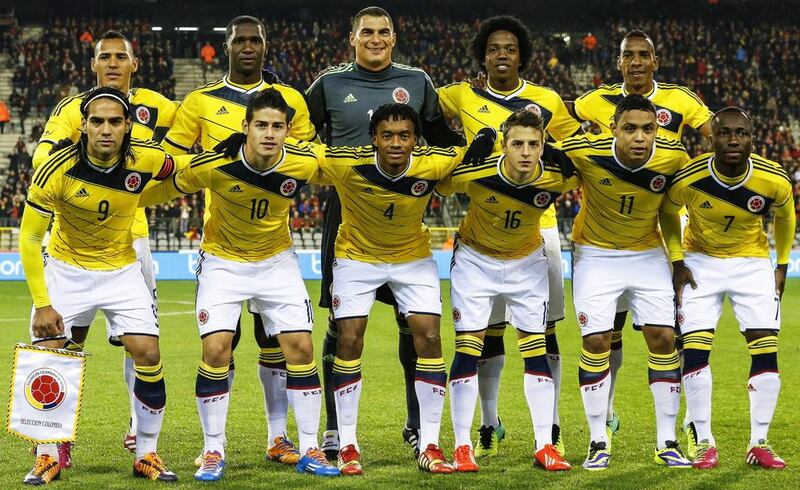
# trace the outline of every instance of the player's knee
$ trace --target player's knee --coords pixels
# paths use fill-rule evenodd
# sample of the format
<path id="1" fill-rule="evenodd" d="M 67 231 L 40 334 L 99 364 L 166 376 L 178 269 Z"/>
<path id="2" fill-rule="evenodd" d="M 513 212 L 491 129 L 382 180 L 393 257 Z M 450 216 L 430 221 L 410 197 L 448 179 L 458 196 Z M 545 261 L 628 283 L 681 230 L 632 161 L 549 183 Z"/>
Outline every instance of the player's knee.
<path id="1" fill-rule="evenodd" d="M 438 329 L 430 329 L 414 335 L 414 342 L 417 352 L 420 357 L 424 357 L 437 356 L 437 353 L 441 352 L 441 338 Z"/>
<path id="2" fill-rule="evenodd" d="M 351 329 L 342 329 L 339 333 L 337 348 L 337 356 L 338 356 L 344 359 L 349 359 L 353 356 L 358 357 L 360 356 L 361 347 L 363 346 L 363 337 L 355 331 Z"/>
<path id="3" fill-rule="evenodd" d="M 673 352 L 675 349 L 675 332 L 673 328 L 665 327 L 650 327 L 643 329 L 645 334 L 650 352 L 661 354 L 667 354 Z"/>
<path id="4" fill-rule="evenodd" d="M 583 345 L 583 349 L 591 353 L 598 354 L 608 352 L 610 349 L 610 332 L 605 333 L 591 334 L 582 338 Z"/>
<path id="5" fill-rule="evenodd" d="M 145 366 L 156 366 L 160 361 L 160 350 L 157 342 L 148 342 L 141 345 L 138 345 L 129 349 L 136 365 Z"/>
<path id="6" fill-rule="evenodd" d="M 218 367 L 229 365 L 232 351 L 231 337 L 227 335 L 217 335 L 213 334 L 203 339 L 203 361 L 211 366 Z"/>

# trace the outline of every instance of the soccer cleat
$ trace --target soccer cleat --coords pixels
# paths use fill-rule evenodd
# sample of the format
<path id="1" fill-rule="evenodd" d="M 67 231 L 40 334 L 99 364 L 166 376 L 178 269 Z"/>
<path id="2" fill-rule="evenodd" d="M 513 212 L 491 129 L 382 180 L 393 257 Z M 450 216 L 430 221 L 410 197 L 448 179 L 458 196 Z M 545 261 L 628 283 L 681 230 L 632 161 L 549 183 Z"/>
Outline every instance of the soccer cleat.
<path id="1" fill-rule="evenodd" d="M 72 466 L 71 455 L 71 451 L 73 447 L 73 443 L 69 442 L 65 442 L 57 445 L 59 459 L 59 463 L 60 469 L 67 469 Z"/>
<path id="2" fill-rule="evenodd" d="M 418 458 L 420 450 L 419 447 L 419 429 L 415 428 L 404 427 L 402 435 L 404 442 L 410 445 L 414 451 L 414 455 L 415 459 Z"/>
<path id="3" fill-rule="evenodd" d="M 336 467 L 329 463 L 324 453 L 320 450 L 316 448 L 312 448 L 307 451 L 305 455 L 300 458 L 296 466 L 296 471 L 299 473 L 307 473 L 319 476 L 326 476 L 331 477 L 340 475 L 340 470 Z"/>
<path id="4" fill-rule="evenodd" d="M 136 447 L 137 440 L 135 434 L 126 433 L 123 442 L 123 447 L 131 452 L 136 452 Z M 202 461 L 202 454 L 201 459 Z"/>
<path id="5" fill-rule="evenodd" d="M 616 433 L 620 428 L 620 421 L 618 416 L 616 412 L 612 412 L 612 418 L 606 422 L 607 427 L 607 431 L 612 435 Z"/>
<path id="6" fill-rule="evenodd" d="M 45 454 L 36 457 L 35 463 L 33 469 L 23 478 L 23 483 L 29 485 L 44 485 L 60 477 L 60 469 L 59 464 L 55 459 L 50 456 Z"/>
<path id="7" fill-rule="evenodd" d="M 290 465 L 296 465 L 300 458 L 300 453 L 289 439 L 284 436 L 277 436 L 274 441 L 274 445 L 267 450 L 266 459 L 269 461 L 276 461 L 283 464 Z"/>
<path id="8" fill-rule="evenodd" d="M 547 444 L 540 450 L 535 452 L 535 463 L 537 463 L 548 471 L 563 471 L 570 470 L 571 466 L 558 451 L 555 446 L 551 444 Z"/>
<path id="9" fill-rule="evenodd" d="M 696 455 L 692 462 L 692 467 L 698 469 L 712 469 L 718 467 L 719 463 L 718 458 L 718 452 L 716 448 L 704 440 L 697 445 L 696 451 Z"/>
<path id="10" fill-rule="evenodd" d="M 339 439 L 337 430 L 326 430 L 323 434 L 323 442 L 321 448 L 327 459 L 332 462 L 337 460 L 339 453 Z"/>
<path id="11" fill-rule="evenodd" d="M 350 476 L 363 474 L 363 471 L 360 460 L 361 458 L 360 454 L 353 444 L 350 444 L 340 449 L 338 456 L 338 467 L 342 475 Z"/>
<path id="12" fill-rule="evenodd" d="M 169 482 L 173 482 L 178 480 L 177 475 L 167 469 L 165 465 L 157 453 L 152 452 L 135 461 L 133 467 L 133 476 L 144 478 L 154 481 Z"/>
<path id="13" fill-rule="evenodd" d="M 760 439 L 759 444 L 749 448 L 746 457 L 746 463 L 754 465 L 758 465 L 766 469 L 784 469 L 786 466 L 786 462 L 775 453 L 766 440 Z"/>
<path id="14" fill-rule="evenodd" d="M 439 446 L 430 443 L 424 451 L 421 452 L 417 460 L 419 469 L 434 474 L 451 474 L 456 470 L 451 464 L 447 462 Z"/>
<path id="15" fill-rule="evenodd" d="M 594 471 L 604 470 L 608 468 L 610 462 L 611 454 L 605 442 L 599 442 L 591 441 L 587 456 L 587 457 L 582 466 L 587 470 Z"/>
<path id="16" fill-rule="evenodd" d="M 563 460 L 565 457 L 566 453 L 561 432 L 560 426 L 556 424 L 553 424 L 552 429 L 552 437 L 553 445 Z"/>
<path id="17" fill-rule="evenodd" d="M 505 428 L 498 417 L 498 425 L 496 428 L 492 426 L 481 426 L 479 429 L 479 438 L 477 447 L 475 449 L 475 456 L 479 458 L 486 457 L 493 457 L 498 455 L 498 448 L 499 442 L 505 438 Z"/>
<path id="18" fill-rule="evenodd" d="M 695 426 L 693 422 L 689 422 L 688 424 L 683 425 L 683 430 L 687 437 L 687 448 L 686 452 L 688 457 L 693 460 L 697 458 L 698 445 L 697 434 Z"/>
<path id="19" fill-rule="evenodd" d="M 194 477 L 196 481 L 218 481 L 223 477 L 225 464 L 225 460 L 223 459 L 218 451 L 208 451 L 203 454 L 203 462 L 200 468 L 195 472 Z"/>
<path id="20" fill-rule="evenodd" d="M 666 466 L 670 468 L 692 468 L 692 461 L 688 459 L 680 448 L 676 441 L 666 441 L 665 447 L 661 449 L 656 448 L 654 456 L 655 463 Z"/>
<path id="21" fill-rule="evenodd" d="M 467 445 L 460 445 L 455 450 L 452 465 L 457 472 L 475 472 L 479 471 L 479 467 L 476 462 L 472 448 Z"/>

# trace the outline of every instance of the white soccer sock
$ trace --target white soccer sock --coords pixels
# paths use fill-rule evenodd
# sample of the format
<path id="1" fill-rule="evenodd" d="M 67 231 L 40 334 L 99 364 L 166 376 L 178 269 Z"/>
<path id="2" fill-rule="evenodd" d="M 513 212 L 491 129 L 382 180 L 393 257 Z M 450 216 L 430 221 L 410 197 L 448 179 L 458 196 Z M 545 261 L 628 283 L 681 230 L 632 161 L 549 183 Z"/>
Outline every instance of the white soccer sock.
<path id="1" fill-rule="evenodd" d="M 166 393 L 163 381 L 162 367 L 160 363 L 155 366 L 134 366 L 137 378 L 134 388 L 136 392 L 136 403 L 135 410 L 137 433 L 136 431 L 137 442 L 135 454 L 137 460 L 152 452 L 156 452 L 158 439 L 162 427 L 165 409 Z"/>
<path id="2" fill-rule="evenodd" d="M 478 362 L 478 381 L 482 415 L 482 426 L 491 426 L 496 428 L 499 424 L 498 413 L 498 400 L 500 379 L 500 375 L 505 363 L 505 354 L 492 357 L 487 359 L 483 359 Z"/>
<path id="3" fill-rule="evenodd" d="M 288 401 L 294 413 L 298 432 L 298 446 L 300 454 L 304 455 L 310 449 L 319 447 L 318 436 L 322 398 L 322 392 L 315 362 L 302 365 L 293 365 L 287 364 L 287 379 L 288 389 L 286 390 Z"/>
<path id="4" fill-rule="evenodd" d="M 225 454 L 225 432 L 229 400 L 229 392 L 209 397 L 196 397 L 197 406 L 204 434 L 204 447 L 203 452 L 218 451 L 224 460 Z"/>
<path id="5" fill-rule="evenodd" d="M 551 372 L 554 388 L 553 414 L 552 416 L 553 424 L 560 426 L 560 418 L 558 409 L 561 387 L 562 367 L 560 354 L 547 354 L 546 356 L 547 362 Z"/>
<path id="6" fill-rule="evenodd" d="M 698 441 L 707 440 L 712 446 L 716 445 L 711 429 L 712 383 L 712 375 L 710 367 L 707 365 L 682 377 L 683 389 L 687 407 L 687 416 L 691 410 L 692 417 L 689 421 L 694 423 L 696 433 Z"/>
<path id="7" fill-rule="evenodd" d="M 286 391 L 286 370 L 259 365 L 259 377 L 263 390 L 265 402 L 265 411 L 267 419 L 268 437 L 268 444 L 272 446 L 276 437 L 286 435 L 289 403 Z"/>
<path id="8" fill-rule="evenodd" d="M 555 388 L 553 379 L 545 376 L 528 374 L 524 374 L 524 392 L 531 415 L 537 451 L 541 449 L 547 444 L 552 444 L 553 411 L 551 408 L 555 402 Z"/>
<path id="9" fill-rule="evenodd" d="M 135 408 L 136 404 L 134 392 L 134 384 L 136 379 L 133 359 L 130 354 L 125 349 L 124 354 L 123 373 L 125 382 L 128 389 L 130 414 L 128 434 L 136 434 L 137 429 L 136 424 Z"/>
<path id="10" fill-rule="evenodd" d="M 657 433 L 657 444 L 659 449 L 666 447 L 666 441 L 676 441 L 676 435 L 675 426 L 680 405 L 680 383 L 676 383 L 662 381 L 649 384 L 653 396 L 655 409 Z"/>
<path id="11" fill-rule="evenodd" d="M 607 421 L 612 419 L 614 412 L 614 406 L 615 388 L 618 372 L 623 362 L 623 351 L 621 347 L 620 349 L 611 349 L 609 360 L 610 365 L 609 388 L 609 396 L 607 412 Z"/>
<path id="12" fill-rule="evenodd" d="M 47 444 L 38 444 L 36 447 L 36 456 L 48 455 L 56 461 L 59 461 L 59 456 L 58 451 L 57 444 L 53 443 L 49 443 Z"/>
<path id="13" fill-rule="evenodd" d="M 450 392 L 451 398 L 450 407 L 456 447 L 463 445 L 468 445 L 472 448 L 472 443 L 470 435 L 474 414 L 478 396 L 478 375 L 464 377 L 450 381 Z"/>
<path id="14" fill-rule="evenodd" d="M 749 378 L 748 389 L 749 393 L 750 405 L 751 432 L 750 441 L 750 446 L 760 444 L 762 440 L 766 440 L 770 424 L 774 414 L 781 385 L 779 374 L 776 372 L 764 372 Z"/>
<path id="15" fill-rule="evenodd" d="M 359 447 L 357 442 L 356 433 L 360 395 L 363 387 L 361 377 L 358 380 L 351 383 L 338 389 L 334 387 L 334 395 L 338 425 L 339 443 L 339 447 L 343 448 L 348 445 L 353 444 L 358 451 Z"/>

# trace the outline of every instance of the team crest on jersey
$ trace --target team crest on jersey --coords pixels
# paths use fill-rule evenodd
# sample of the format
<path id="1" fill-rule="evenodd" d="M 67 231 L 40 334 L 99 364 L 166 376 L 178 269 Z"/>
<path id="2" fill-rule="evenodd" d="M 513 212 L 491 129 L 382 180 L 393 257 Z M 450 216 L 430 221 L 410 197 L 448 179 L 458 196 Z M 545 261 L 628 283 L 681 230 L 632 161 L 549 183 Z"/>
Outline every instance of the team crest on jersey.
<path id="1" fill-rule="evenodd" d="M 428 186 L 428 182 L 423 180 L 419 180 L 412 185 L 411 189 L 411 193 L 415 196 L 419 196 L 423 194 L 427 190 Z"/>
<path id="2" fill-rule="evenodd" d="M 749 199 L 747 203 L 747 207 L 751 212 L 756 213 L 760 212 L 764 207 L 766 203 L 765 198 L 759 195 L 754 195 Z"/>
<path id="3" fill-rule="evenodd" d="M 532 103 L 527 105 L 524 109 L 532 112 L 536 114 L 541 117 L 542 113 L 540 106 L 536 104 Z"/>
<path id="4" fill-rule="evenodd" d="M 685 320 L 685 317 L 682 311 L 678 311 L 676 317 L 676 322 L 678 327 L 682 326 Z"/>
<path id="5" fill-rule="evenodd" d="M 151 116 L 150 110 L 147 107 L 141 106 L 136 110 L 136 116 L 138 121 L 143 124 L 148 124 L 150 120 Z"/>
<path id="6" fill-rule="evenodd" d="M 210 316 L 207 310 L 203 309 L 201 309 L 198 313 L 198 321 L 200 325 L 205 325 L 208 321 Z"/>
<path id="7" fill-rule="evenodd" d="M 660 126 L 664 127 L 670 124 L 672 120 L 672 114 L 668 109 L 661 108 L 656 111 L 657 122 Z"/>
<path id="8" fill-rule="evenodd" d="M 341 303 L 341 301 L 338 295 L 334 295 L 332 299 L 332 307 L 335 311 L 336 310 L 340 307 Z"/>
<path id="9" fill-rule="evenodd" d="M 579 312 L 577 317 L 579 325 L 582 327 L 584 327 L 588 324 L 589 318 L 587 314 L 583 312 Z"/>
<path id="10" fill-rule="evenodd" d="M 549 192 L 541 191 L 535 195 L 533 201 L 535 205 L 540 208 L 544 208 L 550 204 L 551 197 Z"/>
<path id="11" fill-rule="evenodd" d="M 657 192 L 661 191 L 665 187 L 667 180 L 665 176 L 661 175 L 657 175 L 651 179 L 650 183 L 650 187 L 652 191 Z"/>
<path id="12" fill-rule="evenodd" d="M 293 194 L 297 187 L 297 181 L 294 179 L 286 179 L 281 185 L 280 190 L 281 194 L 288 197 Z"/>
<path id="13" fill-rule="evenodd" d="M 125 187 L 128 191 L 132 192 L 136 191 L 140 187 L 142 183 L 142 179 L 140 174 L 136 172 L 132 172 L 126 177 L 125 182 Z"/>
<path id="14" fill-rule="evenodd" d="M 409 92 L 405 88 L 401 87 L 396 87 L 392 93 L 392 97 L 395 103 L 402 104 L 408 104 L 411 98 Z"/>
<path id="15" fill-rule="evenodd" d="M 66 391 L 67 385 L 64 378 L 59 372 L 49 368 L 40 368 L 33 371 L 26 380 L 25 385 L 25 397 L 29 404 L 35 409 L 41 411 L 47 411 L 55 409 L 63 402 L 66 397 Z"/>
<path id="16" fill-rule="evenodd" d="M 461 320 L 461 313 L 459 309 L 457 308 L 453 308 L 452 311 L 453 321 L 457 323 L 458 322 Z"/>

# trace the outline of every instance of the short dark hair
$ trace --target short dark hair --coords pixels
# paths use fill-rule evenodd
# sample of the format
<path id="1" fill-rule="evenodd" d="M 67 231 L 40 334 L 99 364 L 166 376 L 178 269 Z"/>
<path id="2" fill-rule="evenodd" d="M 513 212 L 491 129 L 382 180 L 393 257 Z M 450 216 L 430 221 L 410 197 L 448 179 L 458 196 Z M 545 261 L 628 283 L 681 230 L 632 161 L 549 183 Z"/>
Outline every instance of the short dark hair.
<path id="1" fill-rule="evenodd" d="M 252 121 L 254 112 L 261 109 L 270 108 L 275 109 L 285 114 L 287 125 L 289 122 L 289 107 L 282 94 L 277 90 L 273 88 L 269 88 L 261 91 L 252 98 L 247 104 L 245 118 L 248 123 Z"/>
<path id="2" fill-rule="evenodd" d="M 744 116 L 746 120 L 750 123 L 751 127 L 753 126 L 753 122 L 749 114 L 744 110 L 738 107 L 734 106 L 729 106 L 715 112 L 712 118 L 712 128 L 715 128 L 718 124 L 718 119 L 720 115 L 735 113 Z"/>
<path id="3" fill-rule="evenodd" d="M 414 132 L 417 137 L 421 136 L 421 130 L 422 124 L 418 113 L 408 105 L 395 103 L 381 105 L 371 116 L 369 127 L 369 134 L 371 138 L 377 134 L 377 127 L 380 122 L 392 120 L 410 120 L 414 126 Z"/>
<path id="4" fill-rule="evenodd" d="M 621 99 L 617 105 L 613 117 L 614 123 L 618 122 L 623 113 L 633 110 L 638 110 L 653 113 L 655 116 L 656 112 L 654 104 L 647 98 L 639 94 L 629 94 Z"/>
<path id="5" fill-rule="evenodd" d="M 505 138 L 506 138 L 511 127 L 518 126 L 532 128 L 540 131 L 544 138 L 544 122 L 540 115 L 529 109 L 522 108 L 512 113 L 500 126 L 500 130 Z"/>
<path id="6" fill-rule="evenodd" d="M 97 51 L 98 46 L 99 48 L 100 41 L 109 40 L 119 40 L 123 41 L 133 54 L 133 48 L 131 43 L 126 36 L 119 31 L 118 30 L 110 29 L 101 34 L 95 46 L 95 54 Z"/>
<path id="7" fill-rule="evenodd" d="M 361 19 L 366 16 L 377 17 L 384 17 L 388 18 L 391 27 L 394 29 L 393 22 L 392 18 L 387 11 L 380 7 L 375 6 L 371 6 L 365 8 L 361 10 L 353 17 L 352 22 L 352 32 L 355 32 Z"/>
<path id="8" fill-rule="evenodd" d="M 226 26 L 225 36 L 225 40 L 226 44 L 230 39 L 233 33 L 233 27 L 244 24 L 254 24 L 260 27 L 263 31 L 265 40 L 267 39 L 267 31 L 266 27 L 263 22 L 259 19 L 255 17 L 247 15 L 241 15 L 232 19 Z"/>
<path id="9" fill-rule="evenodd" d="M 85 93 L 80 105 L 80 111 L 82 118 L 86 119 L 89 114 L 89 107 L 92 102 L 100 98 L 107 98 L 119 103 L 123 109 L 123 114 L 126 120 L 131 119 L 130 107 L 130 103 L 126 94 L 116 88 L 108 87 L 96 87 Z M 128 159 L 134 159 L 134 155 L 131 147 L 131 131 L 128 131 L 124 137 L 120 149 L 119 167 L 114 172 L 123 172 L 125 167 L 124 162 Z M 80 158 L 82 162 L 88 161 L 87 157 L 88 135 L 84 132 L 80 138 L 77 145 Z"/>
<path id="10" fill-rule="evenodd" d="M 471 49 L 473 57 L 480 67 L 484 67 L 484 62 L 488 39 L 492 33 L 501 30 L 505 30 L 510 32 L 516 36 L 519 45 L 520 53 L 520 69 L 525 68 L 530 60 L 533 50 L 530 31 L 518 18 L 512 16 L 505 15 L 488 18 L 481 23 L 478 30 L 471 43 Z"/>
<path id="11" fill-rule="evenodd" d="M 622 45 L 627 39 L 632 38 L 637 38 L 644 39 L 650 46 L 654 54 L 655 52 L 655 46 L 653 41 L 647 33 L 640 29 L 634 29 L 627 32 L 620 43 L 620 52 L 622 49 Z"/>

